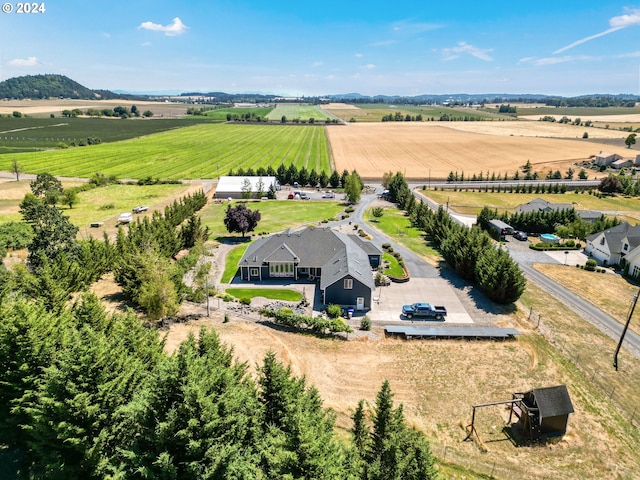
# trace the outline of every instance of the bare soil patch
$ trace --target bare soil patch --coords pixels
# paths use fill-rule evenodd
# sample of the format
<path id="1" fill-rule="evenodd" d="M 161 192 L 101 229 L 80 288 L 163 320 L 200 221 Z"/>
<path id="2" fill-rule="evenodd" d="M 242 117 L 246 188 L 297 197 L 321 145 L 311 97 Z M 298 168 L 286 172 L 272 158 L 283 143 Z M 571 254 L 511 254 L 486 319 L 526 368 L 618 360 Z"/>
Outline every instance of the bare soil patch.
<path id="1" fill-rule="evenodd" d="M 625 155 L 624 149 L 582 140 L 565 129 L 548 130 L 553 124 L 542 125 L 544 122 L 462 122 L 354 123 L 347 126 L 327 129 L 337 171 L 356 169 L 364 178 L 379 178 L 382 171 L 403 172 L 407 178 L 422 179 L 444 179 L 450 171 L 479 172 L 513 172 L 529 160 L 537 167 L 565 171 L 576 161 L 583 161 L 602 150 L 612 151 Z M 584 129 L 580 129 L 580 138 Z"/>

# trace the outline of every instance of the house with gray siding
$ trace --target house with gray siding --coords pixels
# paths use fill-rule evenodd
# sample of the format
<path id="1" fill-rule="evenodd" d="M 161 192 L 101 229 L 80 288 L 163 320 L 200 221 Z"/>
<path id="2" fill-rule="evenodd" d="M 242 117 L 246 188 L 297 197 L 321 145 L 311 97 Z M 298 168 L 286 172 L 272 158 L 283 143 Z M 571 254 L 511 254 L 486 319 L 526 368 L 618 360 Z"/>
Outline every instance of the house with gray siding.
<path id="1" fill-rule="evenodd" d="M 375 288 L 374 277 L 371 270 L 380 264 L 382 252 L 369 241 L 328 228 L 306 228 L 299 231 L 287 231 L 256 240 L 248 247 L 239 263 L 240 279 L 251 282 L 260 282 L 271 279 L 288 278 L 292 280 L 307 279 L 313 281 L 318 281 L 324 304 L 335 304 L 360 310 L 369 310 L 371 306 L 372 292 Z"/>
<path id="2" fill-rule="evenodd" d="M 606 230 L 589 235 L 586 239 L 585 253 L 602 265 L 618 265 L 625 256 L 640 246 L 640 226 L 632 226 L 627 222 L 623 222 L 618 225 Z"/>

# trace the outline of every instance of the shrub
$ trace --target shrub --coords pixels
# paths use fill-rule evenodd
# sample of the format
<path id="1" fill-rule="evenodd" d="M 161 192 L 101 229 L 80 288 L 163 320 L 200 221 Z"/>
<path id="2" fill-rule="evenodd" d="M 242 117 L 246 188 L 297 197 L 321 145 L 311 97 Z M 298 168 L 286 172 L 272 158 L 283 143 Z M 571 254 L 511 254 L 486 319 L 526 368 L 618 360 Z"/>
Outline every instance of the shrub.
<path id="1" fill-rule="evenodd" d="M 392 248 L 390 244 L 388 243 L 383 243 L 381 247 L 382 247 L 383 250 L 387 250 L 387 252 L 390 248 L 392 251 Z"/>
<path id="2" fill-rule="evenodd" d="M 354 207 L 349 206 L 351 207 L 347 207 L 345 210 L 346 213 L 350 213 L 354 212 L 355 208 L 354 210 Z"/>
<path id="3" fill-rule="evenodd" d="M 341 307 L 338 305 L 332 304 L 327 307 L 327 314 L 330 318 L 334 319 L 337 318 L 341 315 L 342 311 Z"/>
<path id="4" fill-rule="evenodd" d="M 585 265 L 585 270 L 590 271 L 594 271 L 596 270 L 597 262 L 593 259 L 588 259 Z"/>
<path id="5" fill-rule="evenodd" d="M 250 305 L 251 303 L 251 298 L 245 298 L 247 297 L 239 299 L 240 303 L 244 305 Z"/>
<path id="6" fill-rule="evenodd" d="M 360 325 L 360 330 L 366 331 L 370 331 L 371 329 L 372 323 L 370 319 L 366 314 L 361 320 Z"/>

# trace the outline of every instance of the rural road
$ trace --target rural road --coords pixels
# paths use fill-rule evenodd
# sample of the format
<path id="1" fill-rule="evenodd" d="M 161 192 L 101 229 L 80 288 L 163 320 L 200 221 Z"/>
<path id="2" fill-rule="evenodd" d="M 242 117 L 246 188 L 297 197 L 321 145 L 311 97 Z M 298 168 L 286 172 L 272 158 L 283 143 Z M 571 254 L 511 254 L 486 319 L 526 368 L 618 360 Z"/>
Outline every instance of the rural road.
<path id="1" fill-rule="evenodd" d="M 551 279 L 532 268 L 533 263 L 560 263 L 544 253 L 530 250 L 527 243 L 517 242 L 509 242 L 509 251 L 511 256 L 529 280 L 534 282 L 584 319 L 596 327 L 602 332 L 611 338 L 617 343 L 622 333 L 623 326 L 619 321 L 602 311 L 586 300 L 570 291 Z M 629 329 L 625 336 L 623 346 L 635 357 L 640 358 L 640 336 Z M 424 196 L 420 194 L 418 189 L 413 191 L 418 200 L 422 199 L 433 209 L 438 209 L 438 204 L 430 200 L 426 200 Z M 455 216 L 458 222 L 464 224 L 468 223 Z"/>

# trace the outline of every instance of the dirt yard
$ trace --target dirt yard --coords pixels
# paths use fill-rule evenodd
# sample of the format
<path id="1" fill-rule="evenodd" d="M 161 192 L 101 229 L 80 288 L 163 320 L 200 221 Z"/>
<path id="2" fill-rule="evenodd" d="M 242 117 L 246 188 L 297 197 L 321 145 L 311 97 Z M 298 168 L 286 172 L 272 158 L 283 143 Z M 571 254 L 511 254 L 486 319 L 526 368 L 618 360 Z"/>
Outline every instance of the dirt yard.
<path id="1" fill-rule="evenodd" d="M 618 147 L 581 140 L 585 128 L 539 122 L 464 122 L 354 123 L 344 126 L 327 128 L 337 171 L 356 169 L 364 178 L 379 178 L 382 171 L 403 172 L 408 178 L 425 179 L 444 179 L 450 171 L 463 171 L 467 173 L 491 172 L 512 174 L 520 166 L 530 160 L 535 168 L 545 172 L 549 168 L 565 171 L 576 161 L 585 160 L 602 150 L 626 155 L 624 145 Z M 603 138 L 622 138 L 622 132 L 609 131 L 602 129 L 591 129 L 590 136 L 603 135 Z"/>
<path id="2" fill-rule="evenodd" d="M 527 335 L 516 342 L 409 341 L 383 338 L 383 331 L 376 330 L 378 341 L 363 337 L 352 340 L 319 339 L 313 336 L 285 332 L 262 324 L 231 316 L 231 322 L 222 323 L 222 313 L 214 312 L 211 317 L 172 326 L 168 333 L 167 349 L 172 350 L 191 333 L 202 327 L 214 327 L 225 344 L 232 345 L 237 361 L 246 362 L 253 375 L 267 351 L 274 351 L 279 359 L 290 366 L 294 375 L 304 375 L 308 383 L 318 389 L 325 406 L 336 411 L 338 428 L 348 430 L 351 426 L 350 415 L 360 398 L 372 404 L 383 380 L 389 379 L 397 402 L 403 404 L 407 419 L 431 438 L 433 451 L 438 457 L 486 474 L 493 469 L 495 478 L 530 478 L 534 470 L 539 477 L 589 478 L 591 473 L 587 465 L 597 462 L 606 479 L 615 477 L 614 472 L 627 471 L 629 450 L 618 451 L 619 442 L 604 428 L 600 420 L 580 398 L 573 401 L 577 412 L 570 419 L 570 431 L 562 440 L 544 447 L 516 448 L 502 430 L 508 418 L 508 411 L 499 406 L 478 410 L 477 421 L 480 443 L 464 442 L 465 427 L 471 420 L 471 404 L 511 399 L 511 392 L 527 390 L 534 385 L 568 384 L 574 393 L 578 388 L 573 382 Z M 523 319 L 517 327 L 524 332 L 530 331 Z M 574 464 L 570 474 L 565 468 Z"/>

